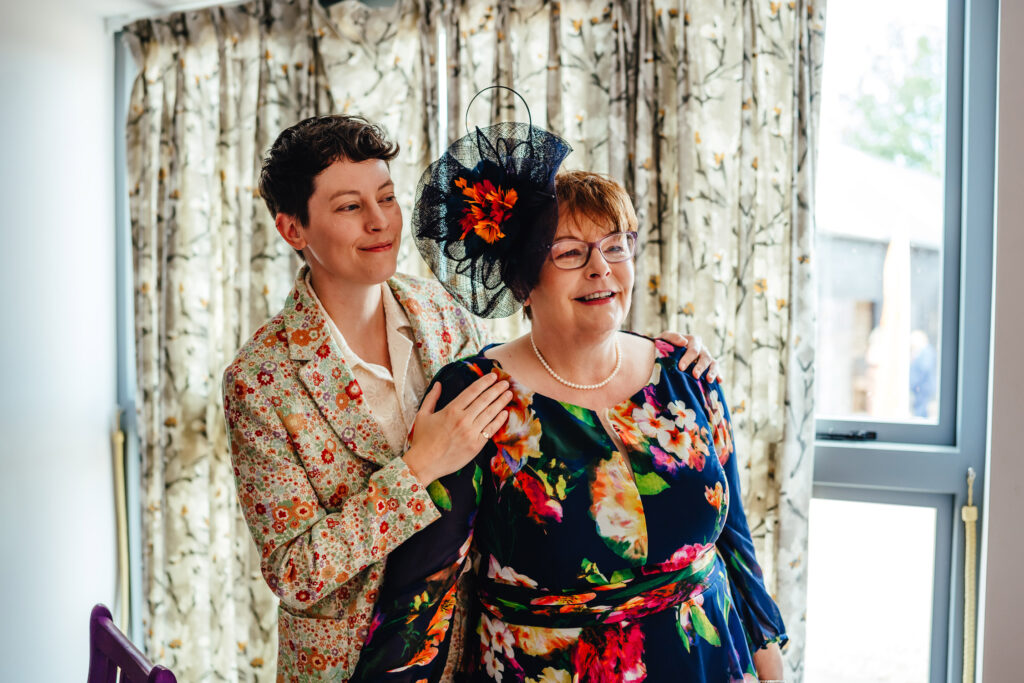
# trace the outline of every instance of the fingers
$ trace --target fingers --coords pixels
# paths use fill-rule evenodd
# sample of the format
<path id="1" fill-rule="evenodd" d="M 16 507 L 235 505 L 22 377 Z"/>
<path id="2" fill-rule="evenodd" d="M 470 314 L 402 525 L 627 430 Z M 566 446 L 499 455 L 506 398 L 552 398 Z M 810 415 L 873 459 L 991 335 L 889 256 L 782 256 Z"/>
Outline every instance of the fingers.
<path id="1" fill-rule="evenodd" d="M 701 356 L 698 348 L 693 346 L 689 346 L 680 359 L 678 366 L 680 371 L 684 372 Z"/>
<path id="2" fill-rule="evenodd" d="M 664 331 L 657 336 L 660 339 L 676 346 L 688 347 L 692 338 L 690 335 L 682 335 L 673 331 Z"/>
<path id="3" fill-rule="evenodd" d="M 484 430 L 488 424 L 498 416 L 506 407 L 513 396 L 512 390 L 506 390 L 495 396 L 491 402 L 485 405 L 480 405 L 480 410 L 476 415 L 474 421 L 474 426 L 479 429 Z M 483 397 L 477 402 L 482 402 Z"/>
<path id="4" fill-rule="evenodd" d="M 718 363 L 705 351 L 701 355 L 700 360 L 696 363 L 692 372 L 693 376 L 698 379 L 703 375 L 706 382 L 710 384 L 719 381 L 725 381 L 720 372 Z M 704 374 L 706 369 L 706 375 Z"/>
<path id="5" fill-rule="evenodd" d="M 492 372 L 488 372 L 468 386 L 456 397 L 448 404 L 456 410 L 464 410 L 484 392 L 489 387 L 494 384 L 497 379 L 497 375 Z"/>
<path id="6" fill-rule="evenodd" d="M 441 382 L 436 382 L 430 389 L 424 397 L 417 413 L 429 414 L 433 414 L 442 391 Z"/>
<path id="7" fill-rule="evenodd" d="M 701 337 L 694 335 L 683 335 L 686 343 L 681 346 L 685 346 L 686 350 L 680 359 L 678 366 L 679 370 L 684 372 L 696 361 L 703 355 L 707 355 Z"/>
<path id="8" fill-rule="evenodd" d="M 663 331 L 658 338 L 677 346 L 685 347 L 686 351 L 680 358 L 678 368 L 681 372 L 685 372 L 692 366 L 692 375 L 698 379 L 707 371 L 706 379 L 709 383 L 722 380 L 717 363 L 704 346 L 702 339 L 699 335 L 683 335 L 669 331 Z"/>
<path id="9" fill-rule="evenodd" d="M 491 405 L 501 399 L 501 408 L 508 402 L 508 398 L 502 399 L 503 394 L 507 393 L 511 395 L 508 381 L 502 380 L 489 387 L 484 391 L 463 410 L 472 419 L 474 419 Z"/>
<path id="10" fill-rule="evenodd" d="M 505 410 L 501 410 L 496 416 L 485 425 L 481 431 L 481 435 L 485 441 L 496 434 L 498 431 L 506 421 L 509 413 Z"/>
<path id="11" fill-rule="evenodd" d="M 719 375 L 719 370 L 718 366 L 717 361 L 712 361 L 707 371 L 706 379 L 708 383 L 713 383 L 716 381 L 721 379 Z"/>
<path id="12" fill-rule="evenodd" d="M 709 367 L 711 363 L 711 357 L 706 351 L 701 353 L 699 359 L 694 365 L 692 372 L 693 376 L 699 379 Z"/>

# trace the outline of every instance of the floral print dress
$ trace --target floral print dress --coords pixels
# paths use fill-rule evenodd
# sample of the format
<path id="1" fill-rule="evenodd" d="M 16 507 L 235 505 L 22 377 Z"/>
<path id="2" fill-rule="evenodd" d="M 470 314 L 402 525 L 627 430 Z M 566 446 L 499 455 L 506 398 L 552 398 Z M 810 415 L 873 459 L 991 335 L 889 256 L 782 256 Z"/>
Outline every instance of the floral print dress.
<path id="1" fill-rule="evenodd" d="M 648 385 L 602 414 L 532 392 L 507 375 L 498 363 L 480 354 L 447 365 L 434 380 L 442 383 L 441 407 L 477 378 L 492 369 L 511 382 L 514 396 L 508 421 L 469 466 L 432 484 L 429 491 L 442 516 L 390 554 L 376 611 L 353 681 L 439 681 L 451 648 L 458 583 L 464 573 L 473 591 L 461 668 L 467 680 L 548 683 L 635 681 L 756 681 L 751 652 L 770 643 L 787 641 L 779 611 L 764 587 L 741 502 L 729 414 L 718 383 L 708 384 L 676 369 L 682 350 L 657 340 L 658 356 Z"/>

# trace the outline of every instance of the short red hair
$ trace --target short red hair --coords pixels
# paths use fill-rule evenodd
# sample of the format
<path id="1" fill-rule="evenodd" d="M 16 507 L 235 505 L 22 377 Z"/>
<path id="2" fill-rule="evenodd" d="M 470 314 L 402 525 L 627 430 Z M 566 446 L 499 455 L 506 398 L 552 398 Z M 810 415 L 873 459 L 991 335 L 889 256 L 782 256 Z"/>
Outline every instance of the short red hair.
<path id="1" fill-rule="evenodd" d="M 557 175 L 555 181 L 560 216 L 577 217 L 584 217 L 598 225 L 608 225 L 618 232 L 637 231 L 638 221 L 631 199 L 622 185 L 606 175 L 585 171 L 564 171 Z"/>

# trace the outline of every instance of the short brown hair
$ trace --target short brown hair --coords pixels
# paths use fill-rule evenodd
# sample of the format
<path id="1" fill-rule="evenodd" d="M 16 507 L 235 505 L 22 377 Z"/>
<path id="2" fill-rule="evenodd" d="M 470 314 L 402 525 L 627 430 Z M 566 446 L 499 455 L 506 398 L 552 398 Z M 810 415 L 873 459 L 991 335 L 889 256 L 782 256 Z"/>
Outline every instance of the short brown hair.
<path id="1" fill-rule="evenodd" d="M 559 173 L 556 177 L 556 191 L 559 209 L 559 216 L 584 217 L 598 225 L 609 225 L 619 232 L 637 231 L 638 221 L 631 199 L 623 186 L 611 178 L 601 174 L 578 170 Z"/>
<path id="2" fill-rule="evenodd" d="M 360 116 L 350 115 L 325 115 L 305 119 L 282 131 L 276 139 L 263 162 L 259 182 L 259 191 L 273 217 L 280 213 L 295 216 L 304 227 L 309 223 L 308 201 L 314 192 L 314 178 L 336 161 L 346 160 L 358 163 L 370 159 L 378 159 L 389 162 L 397 156 L 399 148 L 381 127 Z"/>

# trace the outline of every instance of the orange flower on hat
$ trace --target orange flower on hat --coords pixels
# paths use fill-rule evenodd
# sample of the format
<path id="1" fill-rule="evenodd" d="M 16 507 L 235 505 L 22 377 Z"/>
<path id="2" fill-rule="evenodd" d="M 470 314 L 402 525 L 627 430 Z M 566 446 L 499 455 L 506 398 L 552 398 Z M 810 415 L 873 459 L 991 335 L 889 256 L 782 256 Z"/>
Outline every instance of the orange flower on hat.
<path id="1" fill-rule="evenodd" d="M 514 189 L 503 190 L 500 186 L 496 187 L 488 178 L 471 184 L 465 178 L 459 177 L 454 180 L 455 186 L 461 189 L 463 195 L 468 202 L 459 226 L 463 229 L 460 239 L 465 239 L 471 230 L 490 245 L 506 236 L 501 229 L 519 198 Z"/>

